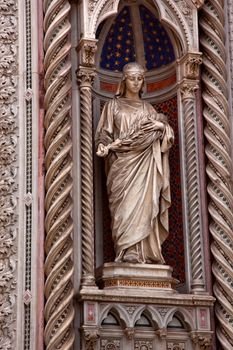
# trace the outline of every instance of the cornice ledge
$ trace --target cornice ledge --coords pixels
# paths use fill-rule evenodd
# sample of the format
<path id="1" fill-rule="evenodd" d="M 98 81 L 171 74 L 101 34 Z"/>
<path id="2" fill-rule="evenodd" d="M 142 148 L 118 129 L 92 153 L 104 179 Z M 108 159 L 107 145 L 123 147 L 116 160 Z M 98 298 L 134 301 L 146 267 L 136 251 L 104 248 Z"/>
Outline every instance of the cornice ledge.
<path id="1" fill-rule="evenodd" d="M 165 296 L 161 296 L 161 293 L 144 293 L 147 294 L 143 296 L 139 293 L 132 292 L 128 291 L 122 291 L 122 293 L 116 292 L 112 290 L 92 290 L 81 289 L 77 297 L 78 302 L 88 300 L 106 302 L 112 301 L 125 302 L 153 304 L 153 303 L 167 305 L 173 305 L 196 306 L 203 306 L 212 307 L 216 299 L 210 295 L 206 295 L 180 294 L 172 293 Z"/>

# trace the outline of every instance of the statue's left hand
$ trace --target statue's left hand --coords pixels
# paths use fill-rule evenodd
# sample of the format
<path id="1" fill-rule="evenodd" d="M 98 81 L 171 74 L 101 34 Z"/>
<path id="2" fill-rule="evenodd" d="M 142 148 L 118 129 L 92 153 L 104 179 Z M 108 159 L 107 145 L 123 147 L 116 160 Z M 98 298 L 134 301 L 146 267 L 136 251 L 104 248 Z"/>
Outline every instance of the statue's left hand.
<path id="1" fill-rule="evenodd" d="M 98 145 L 98 146 L 96 154 L 100 157 L 106 157 L 108 155 L 109 149 L 109 148 L 101 143 Z"/>

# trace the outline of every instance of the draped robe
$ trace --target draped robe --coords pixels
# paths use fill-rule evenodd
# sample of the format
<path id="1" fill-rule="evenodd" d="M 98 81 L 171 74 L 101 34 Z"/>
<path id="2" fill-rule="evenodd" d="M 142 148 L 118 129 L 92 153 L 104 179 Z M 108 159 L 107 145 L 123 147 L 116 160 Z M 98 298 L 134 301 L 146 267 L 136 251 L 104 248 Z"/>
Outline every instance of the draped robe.
<path id="1" fill-rule="evenodd" d="M 121 97 L 113 99 L 105 105 L 96 132 L 96 144 L 102 143 L 110 149 L 109 154 L 105 159 L 107 178 L 107 187 L 112 223 L 112 234 L 116 255 L 116 261 L 120 261 L 127 250 L 136 245 L 140 244 L 140 262 L 165 263 L 161 251 L 161 246 L 168 235 L 168 209 L 171 204 L 169 177 L 168 151 L 174 141 L 173 130 L 164 119 L 164 115 L 157 113 L 151 104 L 141 100 L 137 101 Z M 164 122 L 164 131 L 156 130 L 152 127 L 147 130 L 143 130 L 142 125 L 146 122 L 152 122 L 154 126 L 158 120 Z"/>

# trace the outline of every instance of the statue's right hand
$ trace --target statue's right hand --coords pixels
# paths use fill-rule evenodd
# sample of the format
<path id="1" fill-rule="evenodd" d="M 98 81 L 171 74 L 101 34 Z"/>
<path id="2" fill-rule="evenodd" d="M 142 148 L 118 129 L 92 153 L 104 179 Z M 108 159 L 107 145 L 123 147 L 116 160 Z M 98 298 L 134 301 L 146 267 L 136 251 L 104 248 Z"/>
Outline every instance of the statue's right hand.
<path id="1" fill-rule="evenodd" d="M 108 147 L 104 145 L 103 145 L 101 142 L 98 146 L 96 154 L 100 157 L 105 157 L 107 156 L 109 151 Z"/>
<path id="2" fill-rule="evenodd" d="M 149 120 L 143 123 L 142 124 L 141 129 L 144 131 L 159 130 L 163 131 L 165 127 L 165 124 L 163 122 L 155 120 L 153 121 L 154 120 Z"/>

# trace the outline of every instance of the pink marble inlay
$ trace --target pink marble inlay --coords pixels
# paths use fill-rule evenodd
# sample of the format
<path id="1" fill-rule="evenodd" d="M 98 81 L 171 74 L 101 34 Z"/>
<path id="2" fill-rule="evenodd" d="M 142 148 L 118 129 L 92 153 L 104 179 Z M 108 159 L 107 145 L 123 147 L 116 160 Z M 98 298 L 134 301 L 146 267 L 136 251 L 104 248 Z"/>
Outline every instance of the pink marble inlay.
<path id="1" fill-rule="evenodd" d="M 208 327 L 207 312 L 207 310 L 205 309 L 200 309 L 199 312 L 199 316 L 200 328 L 205 329 L 209 328 Z"/>
<path id="2" fill-rule="evenodd" d="M 95 320 L 95 313 L 94 304 L 87 304 L 87 321 L 90 322 L 94 322 Z"/>

